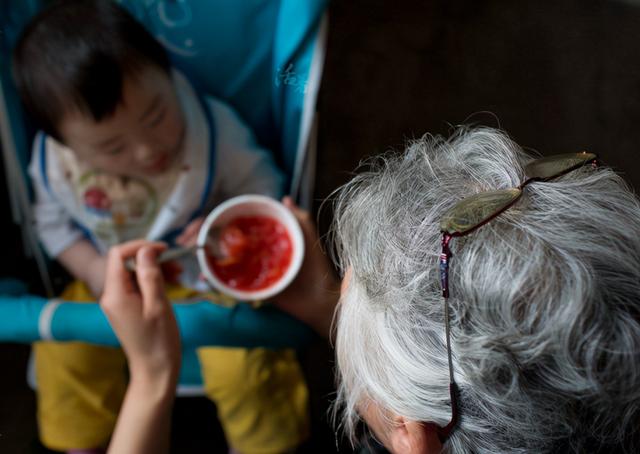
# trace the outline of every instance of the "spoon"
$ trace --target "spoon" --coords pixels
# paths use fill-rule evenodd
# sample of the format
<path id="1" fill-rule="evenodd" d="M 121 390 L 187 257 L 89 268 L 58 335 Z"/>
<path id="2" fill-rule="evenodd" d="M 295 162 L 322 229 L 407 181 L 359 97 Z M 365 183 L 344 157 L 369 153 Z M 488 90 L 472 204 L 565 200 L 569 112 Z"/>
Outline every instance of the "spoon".
<path id="1" fill-rule="evenodd" d="M 193 253 L 200 248 L 206 248 L 207 254 L 212 256 L 217 259 L 223 259 L 227 258 L 227 254 L 222 250 L 219 239 L 222 229 L 219 227 L 213 227 L 207 236 L 207 239 L 205 245 L 195 245 L 187 247 L 178 247 L 167 249 L 159 254 L 156 259 L 156 264 L 161 264 L 165 262 L 176 260 L 182 257 Z M 135 258 L 131 257 L 125 261 L 125 267 L 128 271 L 135 272 L 136 268 Z"/>

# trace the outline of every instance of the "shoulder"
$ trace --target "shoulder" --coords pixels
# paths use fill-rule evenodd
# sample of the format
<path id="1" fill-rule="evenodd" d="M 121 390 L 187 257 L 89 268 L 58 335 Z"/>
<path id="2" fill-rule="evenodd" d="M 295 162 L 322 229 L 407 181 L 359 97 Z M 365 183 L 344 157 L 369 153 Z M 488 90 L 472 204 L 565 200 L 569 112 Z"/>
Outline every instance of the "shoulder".
<path id="1" fill-rule="evenodd" d="M 182 101 L 183 107 L 191 112 L 192 110 L 199 111 L 203 109 L 207 109 L 212 121 L 210 126 L 214 137 L 217 149 L 222 152 L 226 149 L 251 149 L 257 147 L 253 132 L 240 115 L 230 104 L 220 99 L 205 93 L 199 92 L 184 74 L 173 68 L 172 75 L 178 95 Z M 207 111 L 201 113 L 207 116 Z M 196 115 L 189 118 L 196 118 Z"/>
<path id="2" fill-rule="evenodd" d="M 231 126 L 244 129 L 249 130 L 248 126 L 242 119 L 236 110 L 229 104 L 217 98 L 210 96 L 204 96 L 205 101 L 216 121 L 218 124 L 226 126 Z"/>
<path id="3" fill-rule="evenodd" d="M 240 116 L 230 105 L 223 101 L 206 95 L 204 99 L 208 109 L 209 108 L 215 124 L 216 141 L 220 145 L 250 146 L 251 147 L 255 146 L 255 140 L 252 132 L 248 125 L 244 122 Z"/>
<path id="4" fill-rule="evenodd" d="M 42 184 L 47 190 L 56 193 L 72 184 L 72 176 L 77 175 L 82 169 L 80 164 L 74 152 L 69 148 L 52 137 L 39 131 L 34 138 L 31 158 L 28 170 L 31 179 L 37 184 Z"/>

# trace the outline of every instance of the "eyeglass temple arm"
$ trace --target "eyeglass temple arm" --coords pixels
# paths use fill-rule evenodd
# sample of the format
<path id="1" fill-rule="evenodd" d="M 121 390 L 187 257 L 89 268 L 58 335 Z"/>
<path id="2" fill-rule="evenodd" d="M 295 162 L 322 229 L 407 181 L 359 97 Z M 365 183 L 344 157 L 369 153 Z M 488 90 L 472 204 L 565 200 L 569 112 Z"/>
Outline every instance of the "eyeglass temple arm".
<path id="1" fill-rule="evenodd" d="M 453 367 L 450 340 L 449 311 L 448 299 L 449 295 L 448 276 L 449 266 L 449 262 L 452 255 L 449 245 L 452 235 L 443 231 L 442 246 L 442 251 L 440 257 L 440 275 L 442 291 L 444 302 L 446 339 L 450 382 L 449 387 L 452 412 L 452 416 L 450 422 L 444 427 L 439 428 L 438 433 L 441 442 L 444 442 L 449 436 L 454 427 L 457 425 L 458 419 L 457 402 L 458 388 L 453 376 Z"/>
<path id="2" fill-rule="evenodd" d="M 442 252 L 440 256 L 440 268 L 442 292 L 444 299 L 444 313 L 446 336 L 447 352 L 448 356 L 449 370 L 450 384 L 454 383 L 452 364 L 450 340 L 449 309 L 448 299 L 449 295 L 448 277 L 449 263 L 452 254 L 449 247 L 449 243 L 452 237 L 449 233 L 443 233 L 442 244 Z"/>
<path id="3" fill-rule="evenodd" d="M 444 444 L 444 443 L 449 437 L 451 433 L 458 423 L 458 412 L 457 403 L 459 391 L 457 384 L 454 381 L 449 384 L 450 397 L 452 413 L 451 419 L 447 425 L 443 427 L 438 427 L 437 432 L 440 442 Z"/>

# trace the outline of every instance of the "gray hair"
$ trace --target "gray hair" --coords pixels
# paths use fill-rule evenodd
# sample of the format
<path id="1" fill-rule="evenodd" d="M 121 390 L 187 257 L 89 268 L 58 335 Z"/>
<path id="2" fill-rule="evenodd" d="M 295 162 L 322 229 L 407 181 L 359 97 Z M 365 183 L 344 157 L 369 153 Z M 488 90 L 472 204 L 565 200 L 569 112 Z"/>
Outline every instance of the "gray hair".
<path id="1" fill-rule="evenodd" d="M 455 378 L 460 388 L 460 421 L 444 449 L 453 452 L 495 453 L 514 452 L 582 451 L 609 444 L 633 449 L 631 438 L 640 420 L 640 203 L 622 179 L 607 167 L 577 169 L 553 182 L 529 184 L 520 200 L 506 212 L 466 237 L 453 239 L 450 275 L 452 348 Z M 412 421 L 430 421 L 444 427 L 451 415 L 443 308 L 438 272 L 441 237 L 438 225 L 443 213 L 459 200 L 477 192 L 518 186 L 525 179 L 523 167 L 532 158 L 505 134 L 491 128 L 460 129 L 449 139 L 427 136 L 410 144 L 403 155 L 388 154 L 370 161 L 367 168 L 337 192 L 333 233 L 338 264 L 343 271 L 350 266 L 353 273 L 339 305 L 336 346 L 339 386 L 336 408 L 341 408 L 343 429 L 352 436 L 358 419 L 357 406 L 369 400 Z"/>

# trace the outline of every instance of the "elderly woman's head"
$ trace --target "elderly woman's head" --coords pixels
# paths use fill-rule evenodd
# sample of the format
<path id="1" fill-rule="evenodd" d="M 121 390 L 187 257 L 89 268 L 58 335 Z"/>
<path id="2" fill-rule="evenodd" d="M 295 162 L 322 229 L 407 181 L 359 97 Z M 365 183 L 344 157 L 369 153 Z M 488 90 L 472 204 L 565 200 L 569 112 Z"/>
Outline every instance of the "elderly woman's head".
<path id="1" fill-rule="evenodd" d="M 533 452 L 593 450 L 593 446 L 631 446 L 640 417 L 640 203 L 618 175 L 606 167 L 584 166 L 550 182 L 529 184 L 512 207 L 469 235 L 451 241 L 450 296 L 451 344 L 460 418 L 445 447 L 454 452 Z M 460 200 L 478 192 L 515 187 L 525 180 L 524 165 L 532 159 L 504 134 L 492 129 L 459 130 L 450 140 L 428 136 L 412 144 L 403 156 L 382 156 L 338 193 L 335 231 L 339 265 L 348 272 L 344 283 L 337 327 L 337 351 L 340 380 L 339 396 L 346 432 L 352 433 L 360 415 L 364 416 L 387 446 L 400 451 L 421 421 L 444 427 L 451 417 L 444 309 L 438 266 L 441 244 L 439 223 L 444 213 Z"/>

